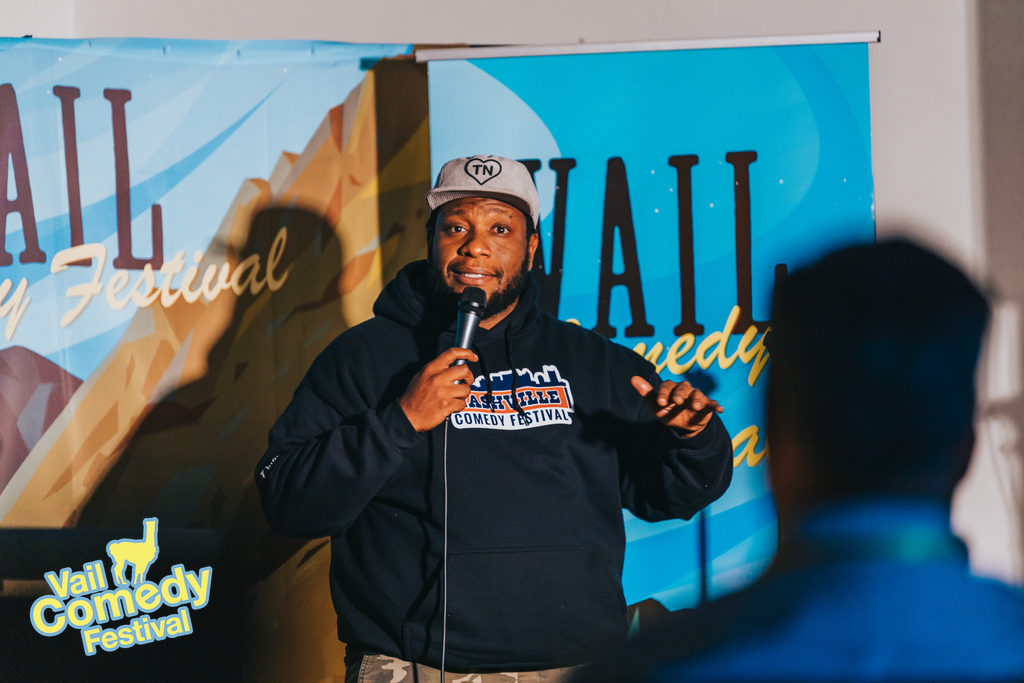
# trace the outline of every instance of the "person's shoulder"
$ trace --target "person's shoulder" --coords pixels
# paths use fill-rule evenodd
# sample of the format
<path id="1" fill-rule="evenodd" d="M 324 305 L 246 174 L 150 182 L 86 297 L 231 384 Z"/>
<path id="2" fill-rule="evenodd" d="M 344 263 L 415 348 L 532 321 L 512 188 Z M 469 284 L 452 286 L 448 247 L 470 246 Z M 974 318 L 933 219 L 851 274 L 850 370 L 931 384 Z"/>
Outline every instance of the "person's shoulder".
<path id="1" fill-rule="evenodd" d="M 1024 629 L 1024 589 L 1006 584 L 998 579 L 970 574 L 964 577 L 964 582 L 972 600 L 988 602 L 995 609 L 1004 610 L 1017 616 L 1019 628 Z M 1020 633 L 1024 637 L 1024 630 Z"/>
<path id="2" fill-rule="evenodd" d="M 387 326 L 383 319 L 376 317 L 372 317 L 344 330 L 336 336 L 325 348 L 323 353 L 334 352 L 345 350 L 355 350 L 363 347 L 369 342 L 383 335 L 386 331 Z"/>
<path id="3" fill-rule="evenodd" d="M 339 333 L 320 353 L 312 365 L 322 368 L 348 366 L 373 362 L 380 357 L 394 353 L 395 347 L 405 340 L 411 340 L 413 335 L 411 330 L 383 316 L 374 316 Z"/>
<path id="4" fill-rule="evenodd" d="M 542 311 L 540 319 L 545 328 L 545 332 L 563 335 L 571 340 L 586 344 L 615 350 L 615 352 L 629 352 L 629 349 L 615 342 L 592 330 L 582 326 L 579 322 L 574 319 L 563 321 L 548 313 Z"/>
<path id="5" fill-rule="evenodd" d="M 654 366 L 637 352 L 581 325 L 576 321 L 571 322 L 563 321 L 548 313 L 541 313 L 541 318 L 546 334 L 558 335 L 562 340 L 589 357 L 602 356 L 614 361 L 617 366 L 624 362 L 634 374 L 648 374 L 654 372 Z"/>

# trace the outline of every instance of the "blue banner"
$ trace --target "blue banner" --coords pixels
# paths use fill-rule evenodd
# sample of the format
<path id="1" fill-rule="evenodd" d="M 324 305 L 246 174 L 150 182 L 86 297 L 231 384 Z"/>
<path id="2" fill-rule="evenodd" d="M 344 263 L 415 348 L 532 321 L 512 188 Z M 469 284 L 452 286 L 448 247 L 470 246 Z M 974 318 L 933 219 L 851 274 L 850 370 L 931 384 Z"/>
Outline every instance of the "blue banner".
<path id="1" fill-rule="evenodd" d="M 673 611 L 736 590 L 756 579 L 771 562 L 777 543 L 775 512 L 766 474 L 765 395 L 769 355 L 761 342 L 770 325 L 772 285 L 789 271 L 839 247 L 874 240 L 867 49 L 865 43 L 432 61 L 429 65 L 431 159 L 434 176 L 447 159 L 488 153 L 523 160 L 533 172 L 541 200 L 542 265 L 534 264 L 545 310 L 594 330 L 650 358 L 667 380 L 685 378 L 721 402 L 735 450 L 733 483 L 725 495 L 694 520 L 646 523 L 624 511 L 628 543 L 622 584 L 630 605 L 652 598 Z M 707 564 L 701 572 L 702 537 Z"/>

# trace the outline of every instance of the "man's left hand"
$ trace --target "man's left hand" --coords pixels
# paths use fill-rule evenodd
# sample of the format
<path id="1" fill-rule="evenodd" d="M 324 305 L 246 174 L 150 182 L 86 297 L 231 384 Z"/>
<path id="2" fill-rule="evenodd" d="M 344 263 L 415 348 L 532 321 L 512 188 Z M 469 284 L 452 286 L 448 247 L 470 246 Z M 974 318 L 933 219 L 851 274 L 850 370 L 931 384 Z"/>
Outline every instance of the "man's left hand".
<path id="1" fill-rule="evenodd" d="M 664 380 L 656 391 L 648 381 L 639 376 L 633 376 L 630 383 L 646 401 L 652 413 L 665 425 L 679 429 L 689 436 L 695 435 L 704 429 L 714 413 L 724 413 L 724 408 L 687 382 L 678 383 Z"/>

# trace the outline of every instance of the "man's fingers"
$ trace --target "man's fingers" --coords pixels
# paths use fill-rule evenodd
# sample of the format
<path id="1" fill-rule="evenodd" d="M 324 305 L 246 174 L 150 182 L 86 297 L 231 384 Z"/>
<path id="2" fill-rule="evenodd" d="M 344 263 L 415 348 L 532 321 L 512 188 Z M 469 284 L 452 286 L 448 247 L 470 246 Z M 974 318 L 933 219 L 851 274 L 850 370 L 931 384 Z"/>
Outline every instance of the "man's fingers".
<path id="1" fill-rule="evenodd" d="M 647 402 L 652 412 L 659 421 L 668 424 L 680 419 L 687 424 L 706 423 L 710 413 L 721 413 L 725 410 L 718 402 L 707 397 L 704 393 L 685 381 L 678 384 L 670 380 L 663 381 L 655 391 L 651 383 L 640 377 L 635 375 L 631 380 L 632 385 Z"/>
<path id="2" fill-rule="evenodd" d="M 705 406 L 703 410 L 695 411 L 690 405 L 682 406 L 672 403 L 662 409 L 656 413 L 657 419 L 665 424 L 672 425 L 687 430 L 698 429 L 706 425 L 715 410 L 709 405 Z"/>
<path id="3" fill-rule="evenodd" d="M 690 405 L 694 411 L 699 411 L 705 408 L 711 401 L 703 392 L 693 387 L 689 383 L 685 382 L 676 387 L 672 394 L 672 402 L 678 405 Z"/>
<path id="4" fill-rule="evenodd" d="M 689 396 L 697 391 L 686 381 L 674 385 L 666 398 L 665 406 L 670 403 L 677 405 L 685 405 Z"/>
<path id="5" fill-rule="evenodd" d="M 692 403 L 693 409 L 697 412 L 715 412 L 719 413 L 724 412 L 724 408 L 716 401 L 707 397 L 700 392 L 699 397 L 692 397 L 693 405 Z"/>
<path id="6" fill-rule="evenodd" d="M 462 359 L 474 362 L 478 362 L 478 356 L 472 350 L 456 347 L 452 347 L 441 353 L 432 363 L 442 367 L 447 367 L 457 360 Z"/>
<path id="7" fill-rule="evenodd" d="M 441 410 L 445 416 L 449 416 L 454 413 L 463 411 L 466 406 L 466 400 L 463 398 L 453 398 L 445 400 L 441 405 Z"/>
<path id="8" fill-rule="evenodd" d="M 664 381 L 661 385 L 658 390 L 656 401 L 659 406 L 667 406 L 671 402 L 674 393 L 682 384 L 678 385 L 672 381 Z M 684 382 L 683 384 L 689 385 Z"/>
<path id="9" fill-rule="evenodd" d="M 687 411 L 687 409 L 674 403 L 661 408 L 655 415 L 659 421 L 667 424 L 677 418 L 683 413 Z"/>
<path id="10" fill-rule="evenodd" d="M 447 367 L 437 373 L 438 381 L 444 384 L 454 384 L 462 382 L 468 385 L 472 384 L 475 378 L 471 370 L 466 365 L 455 365 L 457 366 Z"/>
<path id="11" fill-rule="evenodd" d="M 643 378 L 639 376 L 633 376 L 630 381 L 633 387 L 634 387 L 641 397 L 647 397 L 653 390 L 653 386 Z"/>
<path id="12" fill-rule="evenodd" d="M 475 376 L 467 365 L 451 366 L 454 361 L 461 359 L 473 362 L 478 361 L 478 357 L 471 349 L 451 348 L 441 353 L 417 372 L 399 401 L 401 407 L 416 431 L 421 433 L 433 428 L 442 422 L 447 415 L 465 409 Z"/>

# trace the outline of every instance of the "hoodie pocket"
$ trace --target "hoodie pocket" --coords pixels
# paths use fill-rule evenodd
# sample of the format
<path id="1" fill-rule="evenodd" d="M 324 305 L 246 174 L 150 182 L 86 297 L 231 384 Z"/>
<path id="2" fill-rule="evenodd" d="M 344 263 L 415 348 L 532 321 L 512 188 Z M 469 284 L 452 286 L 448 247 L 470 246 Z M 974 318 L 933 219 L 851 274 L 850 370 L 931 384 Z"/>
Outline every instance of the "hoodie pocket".
<path id="1" fill-rule="evenodd" d="M 583 547 L 538 547 L 450 553 L 448 572 L 448 648 L 458 658 L 525 667 L 536 666 L 545 667 L 580 663 L 595 658 L 607 644 L 623 639 L 626 631 L 625 605 L 621 586 L 593 553 Z"/>

